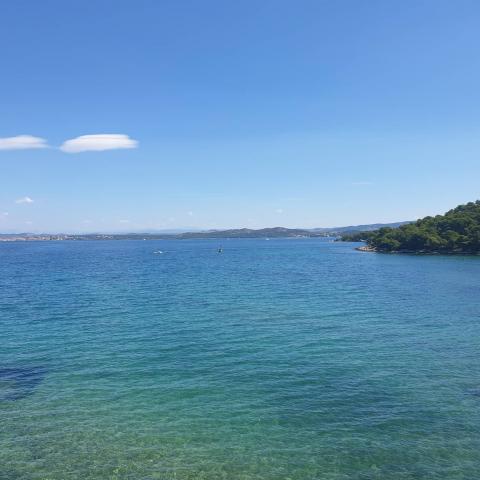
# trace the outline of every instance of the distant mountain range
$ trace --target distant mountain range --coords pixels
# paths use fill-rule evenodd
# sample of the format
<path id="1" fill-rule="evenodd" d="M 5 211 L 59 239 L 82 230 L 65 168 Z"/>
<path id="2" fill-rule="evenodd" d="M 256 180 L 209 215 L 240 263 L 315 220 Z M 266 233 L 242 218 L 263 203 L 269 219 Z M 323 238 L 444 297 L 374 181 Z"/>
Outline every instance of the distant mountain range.
<path id="1" fill-rule="evenodd" d="M 270 238 L 293 237 L 308 237 L 331 236 L 337 236 L 347 232 L 370 231 L 376 230 L 383 227 L 395 228 L 399 226 L 411 222 L 397 222 L 386 224 L 375 224 L 326 228 L 304 229 L 297 229 L 281 227 L 266 228 L 260 229 L 251 229 L 245 228 L 239 229 L 217 230 L 190 232 L 185 232 L 173 235 L 178 238 Z"/>
<path id="2" fill-rule="evenodd" d="M 0 234 L 0 241 L 38 241 L 61 240 L 108 240 L 143 239 L 147 240 L 160 239 L 174 239 L 229 238 L 281 238 L 304 237 L 333 237 L 350 233 L 370 231 L 376 230 L 383 227 L 389 227 L 393 228 L 412 222 L 398 222 L 386 224 L 373 224 L 341 227 L 306 229 L 299 229 L 279 227 L 256 229 L 243 228 L 239 229 L 215 230 L 180 232 L 154 232 L 102 234 L 103 233 L 82 234 L 36 234 L 30 233 L 8 234 Z"/>

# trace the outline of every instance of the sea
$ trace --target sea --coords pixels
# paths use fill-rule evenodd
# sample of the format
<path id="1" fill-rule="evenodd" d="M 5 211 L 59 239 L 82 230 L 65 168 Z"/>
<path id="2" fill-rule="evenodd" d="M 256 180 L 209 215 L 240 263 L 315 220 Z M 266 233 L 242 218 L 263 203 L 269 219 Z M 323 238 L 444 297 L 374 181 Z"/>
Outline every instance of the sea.
<path id="1" fill-rule="evenodd" d="M 480 257 L 427 255 L 374 254 L 354 250 L 360 244 L 333 242 L 329 239 L 275 239 L 6 242 L 0 243 L 0 480 L 153 480 L 474 480 L 480 478 Z"/>

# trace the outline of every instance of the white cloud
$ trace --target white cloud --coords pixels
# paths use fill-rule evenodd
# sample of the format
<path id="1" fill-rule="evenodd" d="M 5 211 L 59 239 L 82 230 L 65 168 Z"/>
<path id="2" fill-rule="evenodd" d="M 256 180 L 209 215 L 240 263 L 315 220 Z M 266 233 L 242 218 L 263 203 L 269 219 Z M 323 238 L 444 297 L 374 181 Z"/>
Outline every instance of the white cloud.
<path id="1" fill-rule="evenodd" d="M 130 220 L 126 219 L 121 219 L 120 221 L 119 219 L 119 223 L 123 224 L 127 224 L 130 223 Z"/>
<path id="2" fill-rule="evenodd" d="M 3 211 L 2 216 L 7 217 L 5 216 L 9 216 L 9 212 L 4 212 Z"/>
<path id="3" fill-rule="evenodd" d="M 42 138 L 29 135 L 21 135 L 13 137 L 0 138 L 0 150 L 11 150 L 34 149 L 39 149 L 48 147 L 47 141 Z"/>
<path id="4" fill-rule="evenodd" d="M 188 211 L 187 214 L 189 216 L 193 216 L 194 215 L 192 211 Z"/>
<path id="5" fill-rule="evenodd" d="M 15 203 L 20 204 L 30 204 L 34 203 L 33 199 L 27 196 L 20 198 L 15 201 Z"/>
<path id="6" fill-rule="evenodd" d="M 281 214 L 283 213 L 283 209 L 279 208 L 275 210 L 277 214 Z"/>
<path id="7" fill-rule="evenodd" d="M 61 145 L 60 149 L 67 153 L 76 153 L 88 151 L 102 151 L 116 149 L 129 149 L 138 147 L 138 141 L 131 139 L 128 135 L 120 134 L 94 134 L 92 135 L 85 135 L 67 140 Z"/>

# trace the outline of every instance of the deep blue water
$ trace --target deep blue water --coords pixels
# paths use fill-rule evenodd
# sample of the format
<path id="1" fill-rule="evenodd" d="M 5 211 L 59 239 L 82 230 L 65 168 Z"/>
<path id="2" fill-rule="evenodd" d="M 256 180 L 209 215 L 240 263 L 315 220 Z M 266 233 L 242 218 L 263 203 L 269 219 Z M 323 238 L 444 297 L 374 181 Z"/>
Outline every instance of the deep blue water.
<path id="1" fill-rule="evenodd" d="M 480 257 L 382 255 L 354 251 L 353 245 L 313 239 L 244 240 L 51 242 L 0 244 L 0 479 L 179 479 L 351 480 L 477 479 L 480 471 Z M 224 254 L 216 253 L 221 242 Z"/>

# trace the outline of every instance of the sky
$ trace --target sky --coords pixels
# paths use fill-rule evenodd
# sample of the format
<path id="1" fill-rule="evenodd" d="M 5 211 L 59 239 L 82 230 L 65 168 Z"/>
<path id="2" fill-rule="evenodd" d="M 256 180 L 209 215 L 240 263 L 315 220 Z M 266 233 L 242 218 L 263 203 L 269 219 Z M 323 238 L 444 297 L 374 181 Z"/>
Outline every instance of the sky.
<path id="1" fill-rule="evenodd" d="M 0 232 L 113 232 L 200 228 L 323 227 L 409 220 L 441 213 L 457 205 L 480 198 L 480 2 L 461 0 L 364 0 L 217 0 L 71 0 L 19 0 L 1 4 L 0 22 Z"/>

